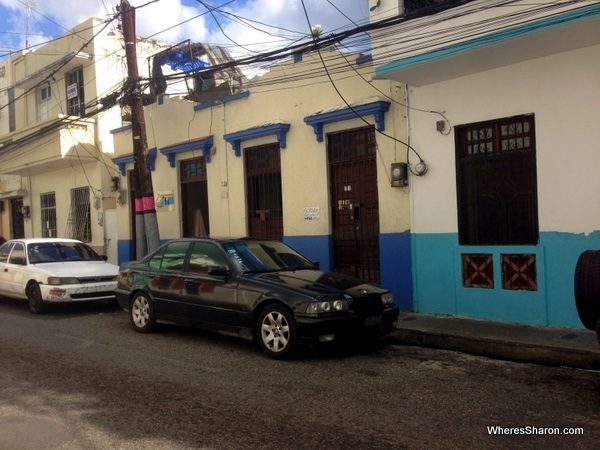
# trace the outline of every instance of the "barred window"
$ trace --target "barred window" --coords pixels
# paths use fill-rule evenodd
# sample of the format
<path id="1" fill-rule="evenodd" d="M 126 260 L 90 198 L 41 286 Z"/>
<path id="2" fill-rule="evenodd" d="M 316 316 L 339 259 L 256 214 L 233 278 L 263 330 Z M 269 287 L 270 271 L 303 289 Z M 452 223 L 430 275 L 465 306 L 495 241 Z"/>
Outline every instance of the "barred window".
<path id="1" fill-rule="evenodd" d="M 71 189 L 71 208 L 68 223 L 68 227 L 69 237 L 80 240 L 84 242 L 91 242 L 91 221 L 90 198 L 89 187 L 83 187 Z"/>
<path id="2" fill-rule="evenodd" d="M 67 104 L 68 114 L 74 116 L 83 116 L 85 112 L 84 85 L 83 76 L 83 70 L 81 67 L 66 74 L 65 78 L 67 95 Z"/>
<path id="3" fill-rule="evenodd" d="M 514 117 L 456 127 L 457 193 L 458 209 L 459 241 L 461 245 L 536 245 L 539 237 L 536 170 L 536 152 L 534 122 L 533 114 Z"/>
<path id="4" fill-rule="evenodd" d="M 57 237 L 57 227 L 56 204 L 55 192 L 45 193 L 40 195 L 41 211 L 41 223 L 42 237 Z"/>

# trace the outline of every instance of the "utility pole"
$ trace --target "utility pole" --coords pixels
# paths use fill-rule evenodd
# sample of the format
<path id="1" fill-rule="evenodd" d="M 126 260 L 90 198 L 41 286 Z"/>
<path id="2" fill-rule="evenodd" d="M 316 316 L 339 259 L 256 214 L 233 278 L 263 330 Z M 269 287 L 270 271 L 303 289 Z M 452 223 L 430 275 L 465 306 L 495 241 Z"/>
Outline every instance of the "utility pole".
<path id="1" fill-rule="evenodd" d="M 121 0 L 120 7 L 123 37 L 124 37 L 128 75 L 125 87 L 125 102 L 130 105 L 132 117 L 132 128 L 134 159 L 136 230 L 136 259 L 139 259 L 158 247 L 160 243 L 151 174 L 147 158 L 148 148 L 141 89 L 136 56 L 135 9 L 130 4 L 128 0 Z"/>

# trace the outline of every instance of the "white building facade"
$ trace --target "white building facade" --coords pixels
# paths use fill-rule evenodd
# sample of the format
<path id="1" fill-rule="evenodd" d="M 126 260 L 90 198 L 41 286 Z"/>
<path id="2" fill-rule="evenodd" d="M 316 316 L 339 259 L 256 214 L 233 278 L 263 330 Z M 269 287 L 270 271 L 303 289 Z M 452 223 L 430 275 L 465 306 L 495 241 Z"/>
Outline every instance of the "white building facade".
<path id="1" fill-rule="evenodd" d="M 429 171 L 411 187 L 411 232 L 414 281 L 414 310 L 419 311 L 539 325 L 581 327 L 574 302 L 573 277 L 577 258 L 585 249 L 600 248 L 600 182 L 597 175 L 600 109 L 600 3 L 595 1 L 559 1 L 555 2 L 495 1 L 420 2 L 381 0 L 373 10 L 372 20 L 399 16 L 398 24 L 373 32 L 373 55 L 377 77 L 408 84 L 410 144 L 427 163 Z"/>

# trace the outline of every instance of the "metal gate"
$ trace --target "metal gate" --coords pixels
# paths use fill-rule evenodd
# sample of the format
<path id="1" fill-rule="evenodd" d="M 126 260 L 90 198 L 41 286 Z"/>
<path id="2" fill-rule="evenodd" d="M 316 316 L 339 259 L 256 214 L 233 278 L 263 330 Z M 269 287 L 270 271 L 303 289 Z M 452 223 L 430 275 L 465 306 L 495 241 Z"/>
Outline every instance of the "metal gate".
<path id="1" fill-rule="evenodd" d="M 245 154 L 246 175 L 248 198 L 249 235 L 252 237 L 276 239 L 281 240 L 283 236 L 283 214 L 282 205 L 280 149 L 278 144 L 270 144 L 246 149 Z"/>
<path id="2" fill-rule="evenodd" d="M 327 135 L 327 139 L 331 197 L 333 246 L 333 271 L 380 283 L 379 240 L 379 213 L 377 180 L 375 131 L 371 126 Z"/>

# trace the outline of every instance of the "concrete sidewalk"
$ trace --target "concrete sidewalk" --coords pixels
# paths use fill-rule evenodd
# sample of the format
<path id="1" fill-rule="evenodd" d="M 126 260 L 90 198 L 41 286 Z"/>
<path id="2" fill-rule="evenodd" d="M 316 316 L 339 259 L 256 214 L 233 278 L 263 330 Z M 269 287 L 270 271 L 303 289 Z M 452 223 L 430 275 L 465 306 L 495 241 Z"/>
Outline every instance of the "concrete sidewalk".
<path id="1" fill-rule="evenodd" d="M 600 347 L 595 332 L 583 329 L 531 326 L 433 314 L 401 312 L 397 330 L 386 337 L 395 344 L 413 345 L 458 351 L 497 358 L 586 369 L 600 370 Z"/>

